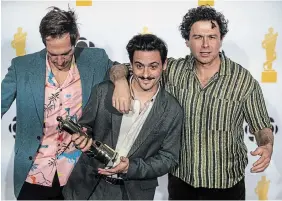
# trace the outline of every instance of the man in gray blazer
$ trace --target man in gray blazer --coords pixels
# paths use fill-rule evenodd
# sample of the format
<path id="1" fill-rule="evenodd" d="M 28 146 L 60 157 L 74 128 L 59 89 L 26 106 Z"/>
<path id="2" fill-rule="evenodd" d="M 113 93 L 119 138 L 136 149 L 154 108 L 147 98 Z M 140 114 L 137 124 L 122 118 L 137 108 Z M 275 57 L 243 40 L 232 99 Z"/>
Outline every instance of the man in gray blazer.
<path id="1" fill-rule="evenodd" d="M 163 71 L 166 67 L 167 48 L 164 42 L 154 35 L 148 34 L 144 35 L 137 35 L 132 38 L 127 45 L 127 49 L 133 70 L 133 74 L 129 80 L 132 98 L 132 107 L 130 113 L 122 115 L 112 105 L 112 98 L 114 86 L 110 81 L 103 82 L 94 87 L 89 101 L 83 112 L 82 118 L 78 122 L 87 129 L 87 133 L 93 137 L 89 139 L 78 134 L 73 134 L 72 139 L 75 143 L 83 152 L 87 151 L 94 140 L 101 141 L 114 149 L 119 155 L 118 162 L 115 162 L 112 168 L 108 167 L 97 160 L 86 155 L 82 154 L 71 175 L 68 182 L 63 191 L 65 199 L 117 200 L 152 200 L 158 185 L 157 178 L 167 173 L 170 169 L 178 164 L 180 141 L 180 136 L 183 118 L 183 111 L 176 99 L 169 94 L 161 87 L 159 82 Z"/>
<path id="2" fill-rule="evenodd" d="M 89 98 L 93 86 L 102 81 L 108 69 L 112 64 L 109 60 L 107 55 L 103 49 L 93 48 L 75 48 L 76 41 L 78 40 L 79 36 L 75 15 L 73 11 L 63 11 L 58 8 L 54 8 L 43 17 L 40 26 L 40 33 L 44 44 L 46 48 L 39 52 L 15 58 L 10 66 L 1 86 L 1 115 L 3 116 L 8 110 L 16 98 L 17 128 L 15 142 L 14 179 L 14 192 L 17 199 L 32 200 L 63 199 L 61 191 L 67 180 L 74 165 L 81 153 L 81 151 L 75 149 L 71 140 L 71 136 L 65 132 L 61 132 L 57 129 L 58 123 L 56 120 L 57 113 L 64 117 L 69 115 L 74 119 L 80 119 L 82 108 L 84 108 Z"/>

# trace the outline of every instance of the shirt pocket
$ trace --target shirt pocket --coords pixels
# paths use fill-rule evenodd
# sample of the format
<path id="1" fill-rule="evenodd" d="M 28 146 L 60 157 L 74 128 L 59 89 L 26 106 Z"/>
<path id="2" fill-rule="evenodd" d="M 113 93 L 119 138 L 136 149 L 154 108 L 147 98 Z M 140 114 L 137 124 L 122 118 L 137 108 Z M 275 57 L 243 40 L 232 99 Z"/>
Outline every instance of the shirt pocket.
<path id="1" fill-rule="evenodd" d="M 219 130 L 224 131 L 229 131 L 233 130 L 236 125 L 239 115 L 240 111 L 241 113 L 240 107 L 240 103 L 238 100 L 226 99 L 218 97 L 212 97 L 211 100 L 210 104 L 208 105 L 209 109 L 207 122 L 209 123 L 209 129 L 219 131 Z"/>

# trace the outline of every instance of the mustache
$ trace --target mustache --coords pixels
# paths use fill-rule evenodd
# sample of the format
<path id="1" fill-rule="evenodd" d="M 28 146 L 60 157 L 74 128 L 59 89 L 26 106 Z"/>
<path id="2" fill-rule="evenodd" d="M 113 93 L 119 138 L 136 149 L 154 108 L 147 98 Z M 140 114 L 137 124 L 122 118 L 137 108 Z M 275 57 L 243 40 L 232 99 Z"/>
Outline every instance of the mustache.
<path id="1" fill-rule="evenodd" d="M 149 77 L 139 76 L 138 78 L 142 79 L 143 80 L 152 80 L 156 78 L 152 77 Z"/>

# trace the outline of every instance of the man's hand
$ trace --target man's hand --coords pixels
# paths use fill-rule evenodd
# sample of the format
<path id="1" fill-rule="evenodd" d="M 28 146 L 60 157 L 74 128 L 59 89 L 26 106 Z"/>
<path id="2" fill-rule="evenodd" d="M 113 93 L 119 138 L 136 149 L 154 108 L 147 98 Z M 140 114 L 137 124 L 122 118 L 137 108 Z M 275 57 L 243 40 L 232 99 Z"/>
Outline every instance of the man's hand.
<path id="1" fill-rule="evenodd" d="M 125 79 L 120 79 L 114 82 L 115 86 L 115 87 L 112 99 L 112 104 L 119 112 L 124 113 L 128 113 L 130 109 L 131 105 L 131 98 L 129 85 L 126 79 L 124 78 Z"/>
<path id="2" fill-rule="evenodd" d="M 74 133 L 76 134 L 72 134 L 71 139 L 74 143 L 76 148 L 82 150 L 80 151 L 84 152 L 89 150 L 91 146 L 93 141 L 92 138 L 89 138 L 85 136 L 78 134 L 80 133 Z"/>
<path id="3" fill-rule="evenodd" d="M 261 156 L 253 165 L 252 169 L 251 167 L 251 172 L 253 173 L 257 173 L 262 172 L 268 167 L 271 160 L 272 153 L 273 149 L 273 145 L 271 144 L 267 144 L 265 145 L 264 145 L 257 147 L 255 151 L 252 151 L 250 152 L 252 156 L 257 156 L 257 155 Z"/>
<path id="4" fill-rule="evenodd" d="M 109 176 L 112 175 L 120 173 L 127 173 L 127 172 L 129 165 L 129 159 L 125 157 L 121 157 L 120 159 L 120 163 L 116 166 L 110 169 L 106 169 L 98 168 L 98 173 L 101 174 Z"/>

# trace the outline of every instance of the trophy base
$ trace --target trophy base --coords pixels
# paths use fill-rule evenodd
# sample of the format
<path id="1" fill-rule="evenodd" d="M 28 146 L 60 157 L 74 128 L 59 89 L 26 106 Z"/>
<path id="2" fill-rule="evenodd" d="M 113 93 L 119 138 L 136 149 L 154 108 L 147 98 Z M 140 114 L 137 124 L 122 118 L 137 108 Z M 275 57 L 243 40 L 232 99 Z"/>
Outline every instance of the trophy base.
<path id="1" fill-rule="evenodd" d="M 262 80 L 260 80 L 264 83 L 273 83 L 277 82 L 277 72 L 273 70 L 274 71 L 263 71 L 262 74 Z"/>

